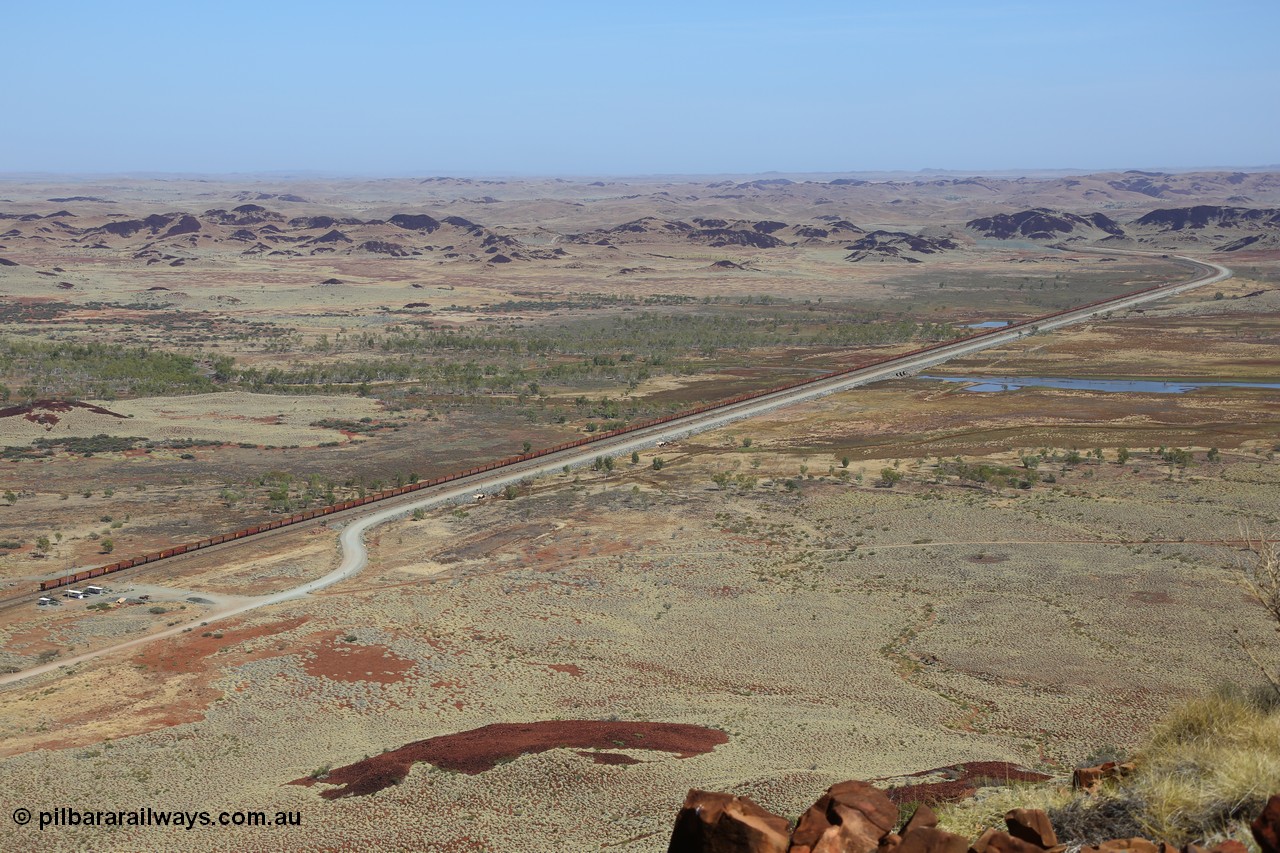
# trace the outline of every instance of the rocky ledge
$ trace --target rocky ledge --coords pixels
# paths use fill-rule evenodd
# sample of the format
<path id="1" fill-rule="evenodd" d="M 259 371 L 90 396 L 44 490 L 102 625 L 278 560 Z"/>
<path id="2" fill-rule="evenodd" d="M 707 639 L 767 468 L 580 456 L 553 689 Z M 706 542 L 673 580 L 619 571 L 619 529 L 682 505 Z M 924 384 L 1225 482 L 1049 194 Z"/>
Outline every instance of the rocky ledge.
<path id="1" fill-rule="evenodd" d="M 677 817 L 667 853 L 1064 853 L 1069 845 L 1060 843 L 1047 813 L 1034 809 L 1013 809 L 1004 816 L 1007 832 L 990 828 L 974 841 L 938 828 L 938 817 L 928 805 L 920 805 L 898 832 L 899 808 L 884 792 L 863 781 L 845 781 L 829 788 L 799 819 L 793 830 L 787 819 L 768 811 L 746 797 L 691 789 Z M 1226 840 L 1207 850 L 1191 843 L 1183 848 L 1139 837 L 1113 840 L 1079 849 L 1081 853 L 1246 853 L 1247 849 L 1240 841 Z M 1252 831 L 1262 853 L 1280 853 L 1280 795 L 1272 796 L 1260 816 L 1252 823 Z"/>

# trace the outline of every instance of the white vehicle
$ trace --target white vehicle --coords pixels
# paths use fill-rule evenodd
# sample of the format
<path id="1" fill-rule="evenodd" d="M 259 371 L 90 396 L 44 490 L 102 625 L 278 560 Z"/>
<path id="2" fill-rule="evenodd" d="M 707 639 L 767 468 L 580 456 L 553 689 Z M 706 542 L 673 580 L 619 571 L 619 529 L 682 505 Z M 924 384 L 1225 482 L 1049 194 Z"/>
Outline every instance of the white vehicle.
<path id="1" fill-rule="evenodd" d="M 64 593 L 64 597 L 76 599 L 82 599 L 86 597 L 86 593 L 82 591 L 73 589 L 69 589 Z"/>
<path id="2" fill-rule="evenodd" d="M 86 587 L 85 592 L 86 594 L 95 595 L 101 594 L 105 592 L 105 589 L 103 587 L 95 585 L 90 585 Z"/>
<path id="3" fill-rule="evenodd" d="M 46 606 L 54 604 L 54 600 L 52 598 L 45 596 L 38 598 L 37 605 L 40 606 Z"/>

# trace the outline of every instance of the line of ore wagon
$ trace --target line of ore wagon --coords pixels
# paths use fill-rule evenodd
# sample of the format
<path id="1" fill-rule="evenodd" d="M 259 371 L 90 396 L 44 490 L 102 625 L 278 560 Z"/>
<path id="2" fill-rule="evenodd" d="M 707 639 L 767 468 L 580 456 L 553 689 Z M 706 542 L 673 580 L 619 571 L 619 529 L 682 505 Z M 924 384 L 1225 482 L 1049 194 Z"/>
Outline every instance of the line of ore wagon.
<path id="1" fill-rule="evenodd" d="M 1162 288 L 1168 285 L 1158 284 L 1116 297 L 1109 297 L 996 329 L 981 331 L 956 339 L 885 357 L 851 367 L 757 391 L 745 393 L 665 416 L 484 464 L 438 477 L 372 493 L 364 497 L 304 511 L 232 532 L 152 552 L 106 565 L 43 581 L 39 585 L 40 592 L 79 583 L 98 577 L 256 535 L 273 530 L 517 464 L 541 457 L 700 414 L 716 409 L 825 381 L 903 358 L 922 354 L 986 336 L 1005 333 L 1014 329 L 1029 327 L 1053 318 Z"/>

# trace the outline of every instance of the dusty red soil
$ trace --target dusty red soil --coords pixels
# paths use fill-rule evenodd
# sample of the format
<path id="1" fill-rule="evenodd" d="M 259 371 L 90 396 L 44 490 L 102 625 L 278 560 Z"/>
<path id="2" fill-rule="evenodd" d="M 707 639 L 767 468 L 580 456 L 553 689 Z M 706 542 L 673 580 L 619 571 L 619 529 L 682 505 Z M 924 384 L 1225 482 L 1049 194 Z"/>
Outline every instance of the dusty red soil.
<path id="1" fill-rule="evenodd" d="M 134 657 L 136 663 L 160 674 L 202 673 L 206 670 L 205 659 L 225 649 L 260 638 L 290 631 L 307 621 L 307 617 L 297 617 L 257 626 L 238 628 L 217 627 L 206 630 L 204 636 L 193 633 L 149 644 Z M 236 653 L 232 665 L 294 652 L 281 650 L 263 650 L 253 653 Z"/>
<path id="2" fill-rule="evenodd" d="M 402 747 L 331 771 L 322 779 L 303 777 L 289 784 L 311 786 L 318 782 L 338 786 L 321 792 L 325 799 L 368 795 L 403 781 L 415 763 L 424 761 L 445 769 L 476 775 L 521 755 L 559 748 L 601 749 L 646 749 L 674 753 L 679 759 L 703 754 L 728 741 L 727 735 L 719 730 L 684 724 L 639 722 L 579 721 L 545 721 L 532 723 L 494 724 L 476 729 L 413 742 Z M 617 753 L 589 753 L 596 763 L 622 764 L 635 762 Z"/>
<path id="3" fill-rule="evenodd" d="M 296 641 L 250 651 L 242 649 L 247 642 L 288 632 L 309 620 L 304 616 L 262 625 L 237 627 L 210 626 L 199 634 L 195 632 L 147 644 L 129 659 L 145 674 L 146 687 L 114 691 L 100 691 L 65 704 L 57 713 L 58 737 L 35 743 L 29 748 L 58 750 L 94 744 L 109 738 L 131 736 L 201 720 L 210 705 L 223 696 L 223 691 L 212 684 L 226 669 L 250 661 L 298 653 Z M 109 719 L 117 723 L 108 729 L 98 724 Z M 165 692 L 176 683 L 178 690 Z"/>
<path id="4" fill-rule="evenodd" d="M 395 655 L 384 645 L 347 643 L 335 637 L 309 649 L 302 666 L 308 674 L 342 682 L 375 682 L 381 684 L 393 684 L 402 681 L 414 665 L 414 661 Z"/>
<path id="5" fill-rule="evenodd" d="M 31 628 L 13 633 L 8 639 L 7 644 L 9 648 L 30 655 L 39 654 L 46 651 L 60 651 L 66 646 L 65 641 L 57 641 L 52 637 L 53 629 L 41 626 Z"/>
<path id="6" fill-rule="evenodd" d="M 907 785 L 891 788 L 886 791 L 887 796 L 898 805 L 913 803 L 933 804 L 963 800 L 975 794 L 978 788 L 1006 784 L 1011 781 L 1026 782 L 1036 782 L 1048 780 L 1053 777 L 1006 762 L 974 762 L 918 772 L 909 776 L 916 777 L 939 775 L 945 777 L 943 781 Z"/>

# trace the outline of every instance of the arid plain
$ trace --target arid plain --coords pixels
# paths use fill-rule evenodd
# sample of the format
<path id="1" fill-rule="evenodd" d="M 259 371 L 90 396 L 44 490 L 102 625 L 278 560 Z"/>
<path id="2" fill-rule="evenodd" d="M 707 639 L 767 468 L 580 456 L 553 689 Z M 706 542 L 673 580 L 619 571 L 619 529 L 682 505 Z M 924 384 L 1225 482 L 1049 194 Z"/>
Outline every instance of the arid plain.
<path id="1" fill-rule="evenodd" d="M 246 830 L 45 830 L 42 849 L 194 849 L 662 850 L 686 788 L 744 792 L 780 814 L 797 814 L 833 781 L 887 779 L 965 762 L 1006 761 L 1056 776 L 1092 755 L 1133 745 L 1174 701 L 1223 682 L 1253 682 L 1256 669 L 1231 637 L 1273 634 L 1229 580 L 1241 536 L 1280 532 L 1280 369 L 1280 174 L 1264 173 L 1127 174 L 805 176 L 665 181 L 333 180 L 0 182 L 0 665 L 13 673 L 185 624 L 192 630 L 0 687 L 0 771 L 15 807 L 300 810 L 303 826 Z M 106 595 L 37 607 L 38 580 L 489 460 L 961 335 L 973 324 L 1020 320 L 1191 274 L 1171 254 L 1213 259 L 1236 273 L 1223 284 L 948 363 L 920 375 L 838 394 L 600 465 L 531 480 L 503 495 L 386 524 L 369 535 L 370 565 L 356 577 L 308 597 L 202 625 L 222 608 L 319 577 L 338 565 L 341 518 L 106 577 Z M 1043 378 L 1184 382 L 1186 391 L 1045 387 Z M 0 847 L 30 847 L 38 830 L 3 824 Z M 971 391 L 982 379 L 1029 384 L 1001 391 Z"/>

